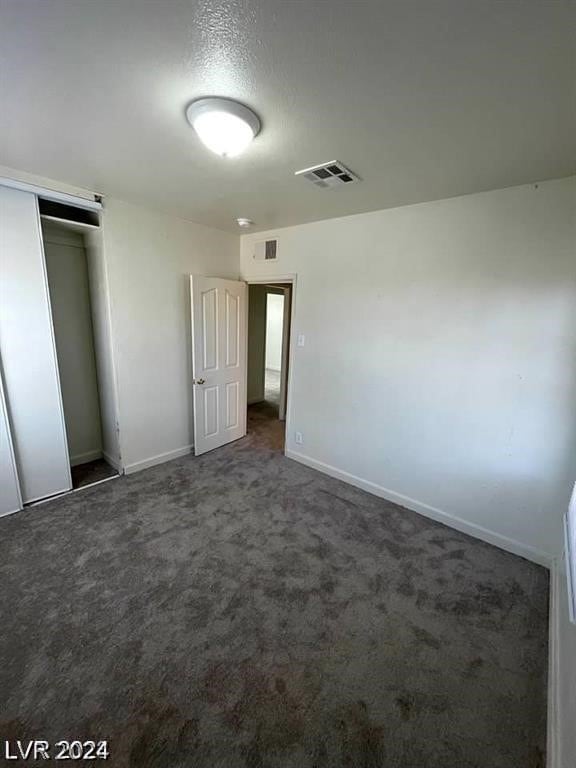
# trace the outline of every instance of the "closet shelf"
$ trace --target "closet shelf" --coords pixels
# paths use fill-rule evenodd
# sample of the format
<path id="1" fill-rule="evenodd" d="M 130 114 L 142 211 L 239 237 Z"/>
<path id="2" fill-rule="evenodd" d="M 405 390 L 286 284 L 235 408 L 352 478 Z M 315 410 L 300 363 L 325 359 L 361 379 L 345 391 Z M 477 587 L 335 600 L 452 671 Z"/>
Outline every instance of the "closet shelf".
<path id="1" fill-rule="evenodd" d="M 57 223 L 66 227 L 67 229 L 78 232 L 84 232 L 88 230 L 98 230 L 100 225 L 81 222 L 71 221 L 67 219 L 45 214 L 41 214 L 41 219 Z"/>

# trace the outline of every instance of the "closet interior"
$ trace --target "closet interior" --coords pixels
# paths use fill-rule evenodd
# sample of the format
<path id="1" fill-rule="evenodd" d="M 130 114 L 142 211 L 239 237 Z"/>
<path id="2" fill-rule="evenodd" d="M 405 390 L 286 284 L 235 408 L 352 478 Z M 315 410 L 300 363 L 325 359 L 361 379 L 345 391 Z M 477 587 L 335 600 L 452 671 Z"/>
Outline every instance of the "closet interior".
<path id="1" fill-rule="evenodd" d="M 77 205 L 46 198 L 41 195 L 0 185 L 0 438 L 1 468 L 0 514 L 6 514 L 43 499 L 118 476 L 121 469 L 113 360 L 111 352 L 107 285 L 100 225 L 100 203 L 80 200 Z"/>

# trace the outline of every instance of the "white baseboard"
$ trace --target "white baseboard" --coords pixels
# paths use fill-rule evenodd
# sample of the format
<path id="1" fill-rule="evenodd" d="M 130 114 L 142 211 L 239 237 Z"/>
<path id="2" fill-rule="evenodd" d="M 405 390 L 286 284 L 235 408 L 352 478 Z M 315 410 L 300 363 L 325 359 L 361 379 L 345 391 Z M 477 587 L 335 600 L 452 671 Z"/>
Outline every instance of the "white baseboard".
<path id="1" fill-rule="evenodd" d="M 124 469 L 125 474 L 131 474 L 156 465 L 175 459 L 190 453 L 193 447 L 191 444 L 178 449 L 160 454 L 138 462 L 126 465 Z"/>
<path id="2" fill-rule="evenodd" d="M 560 579 L 562 575 L 561 563 L 555 559 L 550 570 L 549 634 L 548 696 L 547 727 L 547 758 L 546 762 L 547 768 L 561 768 L 559 703 L 560 685 L 559 652 L 561 607 L 560 602 Z"/>
<path id="3" fill-rule="evenodd" d="M 547 553 L 460 518 L 452 514 L 401 494 L 295 451 L 285 450 L 285 456 L 335 478 L 348 483 L 368 492 L 416 512 L 436 521 L 522 557 L 544 566 L 550 569 L 554 557 Z"/>
<path id="4" fill-rule="evenodd" d="M 101 449 L 90 451 L 70 457 L 70 465 L 75 466 L 102 458 L 103 454 Z"/>
<path id="5" fill-rule="evenodd" d="M 0 518 L 14 514 L 22 510 L 24 508 L 22 507 L 18 507 L 18 508 L 10 510 L 0 513 Z"/>
<path id="6" fill-rule="evenodd" d="M 253 398 L 248 400 L 247 403 L 248 406 L 263 402 L 264 402 L 264 397 L 256 397 L 258 398 Z"/>
<path id="7" fill-rule="evenodd" d="M 115 457 L 104 451 L 103 451 L 102 455 L 106 462 L 111 465 L 115 470 L 121 474 L 123 473 L 122 466 L 120 460 Z"/>

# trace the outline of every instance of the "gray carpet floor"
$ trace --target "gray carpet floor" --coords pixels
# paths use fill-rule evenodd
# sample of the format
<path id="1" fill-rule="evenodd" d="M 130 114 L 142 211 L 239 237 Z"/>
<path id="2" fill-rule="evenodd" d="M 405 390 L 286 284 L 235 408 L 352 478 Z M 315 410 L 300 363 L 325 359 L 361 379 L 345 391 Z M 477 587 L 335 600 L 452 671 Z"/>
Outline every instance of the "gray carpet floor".
<path id="1" fill-rule="evenodd" d="M 280 398 L 281 372 L 271 369 L 265 369 L 265 400 L 270 403 L 278 407 L 280 403 Z"/>
<path id="2" fill-rule="evenodd" d="M 108 739 L 109 766 L 130 768 L 541 768 L 544 764 L 546 693 L 548 577 L 544 569 L 288 460 L 280 452 L 282 424 L 270 419 L 267 405 L 251 410 L 249 437 L 200 458 L 187 457 L 91 488 L 0 520 L 0 739 Z"/>

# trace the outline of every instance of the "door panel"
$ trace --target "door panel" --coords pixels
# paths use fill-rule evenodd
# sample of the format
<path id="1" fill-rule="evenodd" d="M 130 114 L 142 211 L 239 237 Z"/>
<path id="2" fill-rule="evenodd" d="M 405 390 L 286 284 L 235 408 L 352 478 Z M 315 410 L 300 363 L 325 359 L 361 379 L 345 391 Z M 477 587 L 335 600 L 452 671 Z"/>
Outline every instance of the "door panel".
<path id="1" fill-rule="evenodd" d="M 199 394 L 203 401 L 204 409 L 204 428 L 203 437 L 208 438 L 217 435 L 219 427 L 218 421 L 218 388 L 214 386 L 212 387 L 203 387 Z"/>
<path id="2" fill-rule="evenodd" d="M 247 286 L 242 282 L 197 276 L 191 276 L 193 364 L 194 434 L 194 449 L 196 456 L 246 435 L 246 321 Z"/>
<path id="3" fill-rule="evenodd" d="M 226 367 L 233 367 L 239 365 L 239 298 L 231 294 L 227 289 L 225 293 L 226 299 Z"/>
<path id="4" fill-rule="evenodd" d="M 240 409 L 239 396 L 239 382 L 232 382 L 227 384 L 226 385 L 226 419 L 225 426 L 227 430 L 238 426 L 238 417 Z"/>
<path id="5" fill-rule="evenodd" d="M 36 196 L 30 193 L 0 186 L 0 352 L 2 359 L 5 393 L 23 499 L 25 503 L 70 489 L 72 485 L 49 296 Z"/>
<path id="6" fill-rule="evenodd" d="M 203 355 L 203 371 L 214 370 L 217 368 L 218 346 L 218 307 L 217 303 L 218 297 L 216 288 L 201 292 L 202 310 L 202 333 Z"/>

